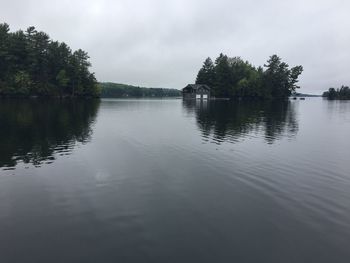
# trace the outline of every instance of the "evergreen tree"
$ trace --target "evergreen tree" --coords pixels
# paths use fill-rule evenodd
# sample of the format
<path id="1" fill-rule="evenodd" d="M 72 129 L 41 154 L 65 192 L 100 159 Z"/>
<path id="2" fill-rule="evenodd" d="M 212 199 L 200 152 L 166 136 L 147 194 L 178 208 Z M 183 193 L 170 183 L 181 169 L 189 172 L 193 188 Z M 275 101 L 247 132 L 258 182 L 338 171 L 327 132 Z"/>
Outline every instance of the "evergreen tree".
<path id="1" fill-rule="evenodd" d="M 271 97 L 276 98 L 284 98 L 290 96 L 293 91 L 297 88 L 300 88 L 296 84 L 298 80 L 299 75 L 301 74 L 303 70 L 302 66 L 297 66 L 289 70 L 289 65 L 281 61 L 281 58 L 276 55 L 274 55 L 269 58 L 266 65 L 263 66 L 267 67 L 264 75 L 265 83 L 265 88 L 270 91 Z"/>
<path id="2" fill-rule="evenodd" d="M 196 80 L 196 84 L 205 84 L 210 86 L 210 87 L 214 86 L 215 82 L 215 72 L 214 65 L 210 57 L 208 57 L 204 62 L 202 67 L 199 71 Z"/>
<path id="3" fill-rule="evenodd" d="M 64 94 L 65 90 L 66 89 L 69 82 L 69 79 L 67 75 L 65 70 L 64 69 L 60 70 L 56 77 L 58 91 L 61 97 Z"/>
<path id="4" fill-rule="evenodd" d="M 9 35 L 8 33 L 10 29 L 8 24 L 4 23 L 5 24 L 0 24 L 0 81 L 4 81 L 5 77 L 7 73 L 8 68 L 9 52 L 9 46 L 8 48 L 9 42 Z M 0 84 L 1 86 L 1 82 Z"/>
<path id="5" fill-rule="evenodd" d="M 218 97 L 226 97 L 230 96 L 230 92 L 232 85 L 231 72 L 227 56 L 221 53 L 215 62 L 215 80 L 214 91 L 214 95 Z"/>

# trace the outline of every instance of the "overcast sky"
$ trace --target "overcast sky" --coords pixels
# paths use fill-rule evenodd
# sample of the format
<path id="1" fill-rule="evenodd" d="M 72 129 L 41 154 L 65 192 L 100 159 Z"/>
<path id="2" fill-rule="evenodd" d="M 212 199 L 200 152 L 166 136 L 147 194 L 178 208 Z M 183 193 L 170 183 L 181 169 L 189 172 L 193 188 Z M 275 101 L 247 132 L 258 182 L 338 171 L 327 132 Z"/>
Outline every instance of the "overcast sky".
<path id="1" fill-rule="evenodd" d="M 143 86 L 181 88 L 187 84 L 194 82 L 197 73 L 205 58 L 209 56 L 215 59 L 221 51 L 229 56 L 239 56 L 255 65 L 263 65 L 270 55 L 277 54 L 291 66 L 302 64 L 305 69 L 300 80 L 301 92 L 319 93 L 331 86 L 350 85 L 350 0 L 253 0 L 137 0 L 62 0 L 58 1 L 40 0 L 0 0 L 0 21 L 9 23 L 12 31 L 26 28 L 31 25 L 47 33 L 55 40 L 64 41 L 74 49 L 81 48 L 89 53 L 93 68 L 99 81 L 110 81 Z"/>

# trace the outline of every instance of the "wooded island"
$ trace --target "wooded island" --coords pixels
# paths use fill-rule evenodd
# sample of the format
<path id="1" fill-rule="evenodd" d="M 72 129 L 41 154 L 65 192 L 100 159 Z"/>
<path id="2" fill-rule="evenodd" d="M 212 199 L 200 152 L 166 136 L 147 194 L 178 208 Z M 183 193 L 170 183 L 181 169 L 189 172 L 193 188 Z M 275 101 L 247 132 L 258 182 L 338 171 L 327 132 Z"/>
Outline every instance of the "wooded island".
<path id="1" fill-rule="evenodd" d="M 281 60 L 277 55 L 272 55 L 264 66 L 255 67 L 247 61 L 243 61 L 240 57 L 229 57 L 221 53 L 213 63 L 210 57 L 205 60 L 203 65 L 197 75 L 196 84 L 208 85 L 211 89 L 211 96 L 217 97 L 236 98 L 257 98 L 262 99 L 282 98 L 287 98 L 300 86 L 297 86 L 299 76 L 303 70 L 303 66 L 296 66 L 289 69 L 289 65 Z"/>
<path id="2" fill-rule="evenodd" d="M 337 89 L 333 88 L 329 88 L 329 90 L 325 92 L 324 92 L 322 96 L 327 98 L 328 99 L 332 100 L 336 99 L 343 100 L 350 100 L 350 89 L 348 86 L 344 86 L 344 85 Z"/>

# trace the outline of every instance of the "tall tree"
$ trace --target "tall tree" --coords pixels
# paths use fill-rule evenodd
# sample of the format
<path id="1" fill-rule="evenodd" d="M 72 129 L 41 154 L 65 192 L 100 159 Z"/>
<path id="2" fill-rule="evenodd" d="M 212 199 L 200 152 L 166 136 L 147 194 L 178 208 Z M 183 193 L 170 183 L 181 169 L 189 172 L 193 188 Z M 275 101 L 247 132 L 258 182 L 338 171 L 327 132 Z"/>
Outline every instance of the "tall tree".
<path id="1" fill-rule="evenodd" d="M 271 97 L 276 98 L 285 98 L 291 95 L 291 94 L 296 88 L 300 88 L 296 84 L 298 80 L 299 75 L 303 72 L 303 66 L 296 66 L 290 70 L 288 64 L 282 62 L 281 58 L 276 55 L 272 55 L 264 66 L 268 69 L 264 72 L 265 89 L 270 90 Z"/>
<path id="2" fill-rule="evenodd" d="M 10 29 L 8 24 L 4 23 L 2 24 L 0 24 L 0 81 L 4 81 L 5 76 L 7 72 L 9 56 L 9 52 L 8 47 L 9 34 L 8 34 Z"/>
<path id="3" fill-rule="evenodd" d="M 215 62 L 215 78 L 214 95 L 218 97 L 226 97 L 230 96 L 230 91 L 232 87 L 231 71 L 230 68 L 227 56 L 221 53 Z"/>
<path id="4" fill-rule="evenodd" d="M 205 84 L 211 86 L 209 87 L 213 87 L 215 83 L 215 70 L 214 65 L 210 57 L 208 57 L 204 62 L 202 67 L 199 71 L 196 80 L 196 84 Z"/>

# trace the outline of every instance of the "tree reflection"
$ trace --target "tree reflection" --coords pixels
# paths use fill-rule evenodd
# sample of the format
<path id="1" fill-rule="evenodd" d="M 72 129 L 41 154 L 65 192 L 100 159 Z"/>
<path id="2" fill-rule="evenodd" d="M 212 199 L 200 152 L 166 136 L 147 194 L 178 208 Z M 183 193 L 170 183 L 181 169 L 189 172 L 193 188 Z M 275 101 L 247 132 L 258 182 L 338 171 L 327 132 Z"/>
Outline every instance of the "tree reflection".
<path id="1" fill-rule="evenodd" d="M 235 142 L 247 137 L 256 135 L 263 136 L 267 143 L 271 143 L 280 138 L 286 136 L 290 137 L 295 136 L 298 131 L 298 125 L 294 108 L 289 101 L 207 101 L 203 101 L 183 100 L 183 106 L 189 114 L 195 113 L 197 124 L 205 140 L 213 141 L 219 144 L 224 141 Z"/>
<path id="2" fill-rule="evenodd" d="M 70 154 L 72 150 L 77 142 L 85 143 L 90 140 L 92 132 L 91 125 L 95 120 L 99 105 L 99 100 L 49 100 L 45 101 L 33 99 L 35 100 L 1 100 L 0 105 L 0 167 L 12 168 L 16 166 L 18 162 L 31 163 L 38 166 L 44 162 L 52 162 L 55 158 L 56 153 L 63 155 Z"/>

